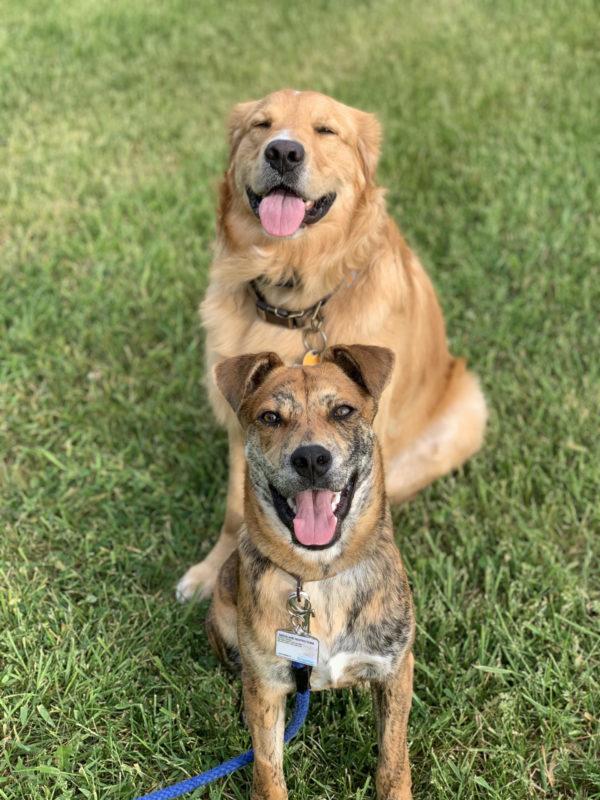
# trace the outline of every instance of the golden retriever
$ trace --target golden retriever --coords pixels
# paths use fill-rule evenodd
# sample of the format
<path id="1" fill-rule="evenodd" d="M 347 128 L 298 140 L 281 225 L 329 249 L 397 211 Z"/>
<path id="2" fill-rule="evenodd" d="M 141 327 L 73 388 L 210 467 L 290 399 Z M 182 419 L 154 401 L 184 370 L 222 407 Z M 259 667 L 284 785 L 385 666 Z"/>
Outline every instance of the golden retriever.
<path id="1" fill-rule="evenodd" d="M 205 329 L 208 392 L 217 420 L 228 429 L 230 466 L 226 515 L 220 537 L 206 559 L 188 570 L 176 587 L 180 600 L 211 594 L 220 566 L 234 550 L 243 513 L 244 451 L 240 423 L 214 384 L 213 367 L 218 361 L 248 352 L 275 350 L 287 365 L 301 363 L 307 348 L 323 349 L 326 340 L 311 329 L 296 324 L 317 326 L 312 317 L 321 322 L 328 345 L 353 342 L 390 348 L 396 356 L 392 378 L 381 399 L 375 429 L 383 451 L 387 494 L 392 502 L 402 502 L 440 476 L 459 466 L 481 447 L 487 416 L 486 405 L 476 377 L 448 351 L 443 317 L 433 286 L 415 254 L 410 250 L 385 208 L 384 190 L 374 181 L 382 132 L 375 116 L 349 107 L 317 92 L 282 90 L 257 101 L 241 103 L 234 108 L 229 122 L 230 160 L 220 191 L 215 255 L 201 314 Z M 285 318 L 285 313 L 309 310 L 307 314 Z"/>

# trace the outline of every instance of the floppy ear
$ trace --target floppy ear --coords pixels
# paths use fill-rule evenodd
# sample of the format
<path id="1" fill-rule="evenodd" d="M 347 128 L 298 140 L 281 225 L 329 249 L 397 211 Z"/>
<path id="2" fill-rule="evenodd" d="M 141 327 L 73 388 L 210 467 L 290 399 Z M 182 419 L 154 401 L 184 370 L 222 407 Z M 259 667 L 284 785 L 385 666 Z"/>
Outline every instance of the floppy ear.
<path id="1" fill-rule="evenodd" d="M 228 126 L 229 141 L 231 154 L 233 154 L 238 145 L 242 135 L 245 122 L 253 109 L 256 105 L 256 101 L 248 101 L 237 104 L 232 110 L 229 117 Z"/>
<path id="2" fill-rule="evenodd" d="M 274 368 L 284 364 L 275 352 L 262 352 L 257 354 L 244 355 L 227 359 L 217 364 L 214 369 L 214 374 L 217 386 L 237 415 L 245 399 L 260 387 L 267 376 Z"/>
<path id="3" fill-rule="evenodd" d="M 322 360 L 334 363 L 344 371 L 347 376 L 377 401 L 380 397 L 390 378 L 395 359 L 393 352 L 389 349 L 376 346 L 358 345 L 341 345 L 329 347 L 323 354 Z"/>
<path id="4" fill-rule="evenodd" d="M 379 158 L 381 141 L 382 135 L 381 126 L 377 118 L 372 114 L 360 111 L 356 111 L 357 117 L 358 141 L 358 150 L 367 183 L 372 183 L 374 179 Z"/>

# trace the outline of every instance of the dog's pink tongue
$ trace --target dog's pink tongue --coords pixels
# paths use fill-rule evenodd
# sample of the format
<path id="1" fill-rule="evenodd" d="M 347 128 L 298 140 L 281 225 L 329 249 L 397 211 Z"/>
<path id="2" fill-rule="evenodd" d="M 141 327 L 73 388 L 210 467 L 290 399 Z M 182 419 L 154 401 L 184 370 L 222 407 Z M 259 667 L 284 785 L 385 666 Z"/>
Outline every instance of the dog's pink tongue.
<path id="1" fill-rule="evenodd" d="M 335 533 L 337 519 L 332 510 L 331 505 L 334 493 L 327 490 L 307 490 L 296 495 L 296 514 L 293 525 L 296 537 L 302 545 L 324 545 L 331 541 Z"/>
<path id="2" fill-rule="evenodd" d="M 277 190 L 264 197 L 260 203 L 258 211 L 262 226 L 270 235 L 282 237 L 291 235 L 297 231 L 303 221 L 305 214 L 304 202 L 298 197 L 283 190 Z"/>

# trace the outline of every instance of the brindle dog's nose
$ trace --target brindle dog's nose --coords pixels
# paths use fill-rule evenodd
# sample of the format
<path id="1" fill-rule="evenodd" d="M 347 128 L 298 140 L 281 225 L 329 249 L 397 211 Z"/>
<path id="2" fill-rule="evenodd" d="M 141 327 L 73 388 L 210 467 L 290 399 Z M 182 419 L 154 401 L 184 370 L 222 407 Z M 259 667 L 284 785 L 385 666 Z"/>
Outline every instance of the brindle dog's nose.
<path id="1" fill-rule="evenodd" d="M 300 142 L 283 139 L 271 141 L 265 151 L 265 159 L 275 170 L 283 174 L 292 170 L 303 162 L 305 154 L 304 148 Z"/>
<path id="2" fill-rule="evenodd" d="M 299 447 L 291 454 L 291 463 L 298 474 L 302 477 L 312 480 L 321 477 L 327 473 L 331 466 L 332 460 L 332 455 L 327 449 L 319 445 L 309 445 Z"/>

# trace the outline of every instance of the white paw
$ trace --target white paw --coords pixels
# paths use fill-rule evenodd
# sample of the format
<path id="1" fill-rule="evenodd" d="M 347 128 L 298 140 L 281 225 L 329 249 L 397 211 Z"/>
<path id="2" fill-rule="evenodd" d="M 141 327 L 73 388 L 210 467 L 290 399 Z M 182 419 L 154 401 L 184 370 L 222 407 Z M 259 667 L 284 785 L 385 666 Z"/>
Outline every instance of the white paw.
<path id="1" fill-rule="evenodd" d="M 179 581 L 176 587 L 176 598 L 181 603 L 187 602 L 193 600 L 199 600 L 208 598 L 212 593 L 218 572 L 207 559 L 189 568 Z"/>

